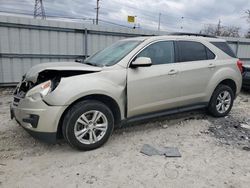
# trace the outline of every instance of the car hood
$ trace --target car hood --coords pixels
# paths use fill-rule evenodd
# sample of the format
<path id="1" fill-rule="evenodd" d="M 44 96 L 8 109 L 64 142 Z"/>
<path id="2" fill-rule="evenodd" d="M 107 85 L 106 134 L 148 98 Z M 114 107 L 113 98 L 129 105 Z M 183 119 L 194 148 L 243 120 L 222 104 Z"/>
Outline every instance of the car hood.
<path id="1" fill-rule="evenodd" d="M 97 72 L 102 70 L 102 68 L 100 67 L 93 66 L 79 63 L 73 62 L 57 62 L 53 63 L 45 63 L 34 66 L 26 73 L 25 78 L 26 81 L 30 81 L 34 83 L 36 82 L 39 74 L 40 73 L 42 72 L 52 70 L 50 71 L 67 72 L 78 72 L 79 74 L 83 74 L 93 72 Z"/>

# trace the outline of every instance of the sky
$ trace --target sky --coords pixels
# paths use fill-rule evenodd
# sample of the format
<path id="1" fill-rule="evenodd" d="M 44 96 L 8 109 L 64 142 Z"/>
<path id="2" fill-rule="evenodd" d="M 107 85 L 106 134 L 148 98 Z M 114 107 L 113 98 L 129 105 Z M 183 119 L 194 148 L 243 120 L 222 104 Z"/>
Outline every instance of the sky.
<path id="1" fill-rule="evenodd" d="M 247 24 L 245 11 L 250 8 L 250 0 L 141 0 L 100 0 L 100 9 L 99 14 L 100 24 L 106 24 L 110 22 L 128 27 L 133 27 L 133 24 L 128 24 L 127 19 L 128 15 L 136 16 L 136 24 L 141 26 L 140 28 L 153 30 L 157 30 L 158 26 L 159 13 L 161 13 L 161 30 L 173 32 L 177 31 L 190 32 L 198 32 L 207 24 L 217 24 L 220 19 L 223 26 L 236 26 L 241 28 L 240 33 L 243 34 L 247 32 L 248 28 L 250 28 L 250 23 Z M 43 0 L 46 14 L 54 16 L 73 17 L 92 19 L 94 19 L 96 15 L 95 9 L 96 5 L 96 0 Z M 15 12 L 20 12 L 29 14 L 33 14 L 34 4 L 35 0 L 0 0 L 0 14 L 2 11 Z"/>

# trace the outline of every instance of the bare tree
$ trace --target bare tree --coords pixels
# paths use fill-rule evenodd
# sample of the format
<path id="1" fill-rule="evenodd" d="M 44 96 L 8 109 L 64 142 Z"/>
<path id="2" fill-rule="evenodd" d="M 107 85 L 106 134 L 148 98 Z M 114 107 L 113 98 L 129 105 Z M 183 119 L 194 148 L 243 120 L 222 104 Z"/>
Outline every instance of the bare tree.
<path id="1" fill-rule="evenodd" d="M 220 19 L 217 25 L 211 24 L 205 25 L 203 29 L 199 32 L 202 34 L 212 35 L 217 36 L 234 37 L 238 37 L 240 36 L 239 34 L 240 28 L 235 26 L 223 26 L 222 27 L 221 22 Z"/>
<path id="2" fill-rule="evenodd" d="M 240 29 L 239 27 L 233 26 L 226 26 L 222 27 L 222 30 L 220 36 L 231 37 L 240 37 L 239 33 Z"/>
<path id="3" fill-rule="evenodd" d="M 245 38 L 250 38 L 250 31 L 248 31 L 246 35 L 245 33 Z"/>
<path id="4" fill-rule="evenodd" d="M 205 27 L 200 31 L 200 34 L 212 35 L 216 35 L 216 29 L 215 25 L 211 24 L 207 24 L 203 26 Z"/>
<path id="5" fill-rule="evenodd" d="M 250 9 L 246 10 L 245 12 L 247 15 L 247 21 L 250 25 Z M 245 36 L 246 38 L 250 38 L 250 29 L 249 27 L 248 31 Z"/>
<path id="6" fill-rule="evenodd" d="M 246 10 L 245 12 L 247 15 L 247 20 L 250 24 L 250 9 Z"/>

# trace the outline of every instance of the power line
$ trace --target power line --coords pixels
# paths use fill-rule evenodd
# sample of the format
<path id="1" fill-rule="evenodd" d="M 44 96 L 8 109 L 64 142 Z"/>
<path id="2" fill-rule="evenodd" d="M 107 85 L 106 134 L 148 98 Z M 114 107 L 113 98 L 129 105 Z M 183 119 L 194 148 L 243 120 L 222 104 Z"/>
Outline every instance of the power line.
<path id="1" fill-rule="evenodd" d="M 176 21 L 171 22 L 168 18 L 170 17 L 181 20 L 182 17 L 181 16 L 179 17 L 175 17 L 177 16 L 162 14 L 161 12 L 161 23 L 165 24 L 163 25 L 168 25 L 168 29 L 174 28 L 178 29 L 180 28 L 176 27 L 176 23 L 177 24 L 179 23 Z M 149 17 L 152 18 L 156 16 L 156 14 L 154 12 L 142 9 L 142 8 L 127 6 L 129 8 L 134 9 L 138 11 L 138 10 L 142 10 L 143 12 L 143 14 L 138 17 L 143 18 L 146 20 L 144 21 L 149 20 Z M 100 6 L 98 5 L 96 9 L 96 12 L 98 9 L 98 16 L 96 15 L 97 18 L 95 20 L 98 24 L 97 17 L 99 21 L 99 18 Z M 117 11 L 117 9 L 113 9 L 109 7 L 105 7 L 104 10 L 106 9 L 107 10 Z M 69 18 L 72 19 L 76 19 L 74 16 L 73 18 Z M 158 23 L 157 22 L 156 19 L 154 22 Z M 93 21 L 93 19 L 88 19 L 91 20 Z M 122 24 L 118 24 L 116 25 L 120 25 Z M 128 27 L 128 28 L 130 27 L 126 26 L 124 27 Z M 98 2 L 100 1 L 98 0 L 97 0 Z M 117 23 L 113 24 L 114 25 Z M 81 17 L 80 19 L 82 19 Z"/>
<path id="2" fill-rule="evenodd" d="M 57 18 L 61 19 L 59 18 L 74 20 L 93 21 L 94 20 L 93 18 L 81 17 L 65 16 L 55 15 L 51 15 L 47 14 L 46 17 L 49 18 Z M 33 16 L 33 14 L 32 13 L 22 12 L 16 12 L 19 11 L 24 11 L 20 9 L 14 9 L 18 11 L 1 11 L 0 9 L 0 13 L 3 12 L 1 13 L 17 14 L 29 16 Z M 101 19 L 99 19 L 99 21 L 105 23 L 118 26 L 120 27 L 131 28 L 129 29 L 133 28 L 125 25 L 119 24 L 118 24 L 114 22 L 109 21 Z"/>
<path id="3" fill-rule="evenodd" d="M 91 18 L 75 16 L 65 16 L 59 15 L 47 14 L 46 16 L 47 20 L 49 18 L 62 19 L 79 20 L 88 21 L 92 21 L 95 19 Z M 13 9 L 16 11 L 10 10 L 12 11 L 0 10 L 0 12 L 4 13 L 17 14 L 29 16 L 33 16 L 33 14 L 32 13 L 24 12 L 24 10 L 18 9 Z M 133 27 L 122 24 L 119 24 L 114 22 L 102 19 L 99 19 L 99 23 L 100 22 L 108 24 L 117 26 L 131 29 Z M 175 31 L 179 29 L 171 24 L 173 23 L 168 23 L 164 20 L 161 20 L 161 23 L 164 23 L 164 25 L 169 25 L 168 30 L 170 30 Z"/>
<path id="4" fill-rule="evenodd" d="M 169 17 L 166 15 L 161 13 L 160 26 L 161 29 L 161 26 L 166 29 L 164 26 L 168 26 L 167 30 L 171 30 L 173 29 L 178 30 L 182 28 L 184 27 L 181 24 L 179 28 L 178 25 L 179 24 L 181 23 L 175 22 L 171 22 L 167 21 L 166 17 Z M 94 22 L 93 20 L 94 20 L 93 18 L 89 18 L 76 16 L 72 16 L 52 15 L 48 15 L 46 16 L 57 18 L 62 18 L 76 20 L 74 19 L 85 20 L 90 20 Z M 119 24 L 113 21 L 102 20 L 103 24 L 104 23 L 115 25 L 122 27 L 131 28 L 125 24 Z M 196 23 L 198 22 L 193 19 L 188 17 L 184 17 L 187 19 L 183 20 L 182 18 L 184 18 L 183 16 L 179 18 L 182 20 L 182 24 L 184 24 L 183 21 L 186 22 L 196 22 Z M 143 12 L 143 14 L 139 16 L 144 19 L 149 20 L 148 18 L 151 17 L 152 19 L 152 15 L 147 13 Z M 146 24 L 147 27 L 152 28 L 152 24 Z M 113 10 L 115 9 L 109 8 L 104 8 L 104 10 Z M 201 22 L 199 23 L 203 23 L 205 22 Z M 27 13 L 26 11 L 25 14 Z M 174 16 L 169 16 L 172 17 Z M 100 22 L 99 18 L 98 19 Z M 18 10 L 17 8 L 16 10 Z M 14 13 L 16 13 L 15 11 Z M 162 18 L 163 16 L 163 20 Z M 163 26 L 162 24 L 163 22 Z M 102 9 L 103 11 L 103 8 Z"/>
<path id="5" fill-rule="evenodd" d="M 105 20 L 101 19 L 98 20 L 101 22 L 108 23 L 109 24 L 118 26 L 128 28 L 132 29 L 130 28 L 133 28 L 125 25 L 119 24 Z"/>
<path id="6" fill-rule="evenodd" d="M 67 19 L 71 20 L 88 21 L 92 21 L 94 24 L 93 20 L 95 20 L 96 19 L 86 17 L 74 16 L 66 16 L 51 14 L 47 14 L 46 16 L 48 20 L 49 18 L 56 19 Z M 24 12 L 23 10 L 19 9 L 14 9 L 15 10 L 14 12 L 13 9 L 11 11 L 6 11 L 0 10 L 0 14 L 1 12 L 4 13 L 17 14 L 29 16 L 33 16 L 33 14 L 32 13 Z M 132 27 L 130 26 L 125 25 L 116 23 L 114 22 L 102 19 L 99 19 L 99 22 L 102 22 L 104 24 L 108 24 L 116 26 L 125 28 L 132 29 Z M 168 24 L 164 19 L 163 21 L 161 18 L 161 23 L 163 23 L 165 25 L 169 25 L 167 29 L 168 30 L 174 32 L 175 32 L 181 29 L 177 27 L 172 25 L 171 27 L 169 22 Z"/>

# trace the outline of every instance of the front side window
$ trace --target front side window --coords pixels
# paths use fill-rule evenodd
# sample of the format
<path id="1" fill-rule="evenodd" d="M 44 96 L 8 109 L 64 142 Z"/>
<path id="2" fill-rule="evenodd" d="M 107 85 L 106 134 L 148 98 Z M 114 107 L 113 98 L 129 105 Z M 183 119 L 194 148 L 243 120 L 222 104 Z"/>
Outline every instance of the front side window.
<path id="1" fill-rule="evenodd" d="M 151 59 L 153 65 L 164 64 L 173 63 L 175 62 L 174 49 L 174 43 L 171 41 L 162 41 L 154 43 L 147 47 L 138 54 L 137 57 L 147 57 Z"/>
<path id="2" fill-rule="evenodd" d="M 202 44 L 198 42 L 188 41 L 179 41 L 177 42 L 178 48 L 179 62 L 196 61 L 203 60 L 207 60 L 207 51 L 206 47 Z M 210 58 L 212 58 L 211 55 L 210 53 Z"/>
<path id="3" fill-rule="evenodd" d="M 89 64 L 96 66 L 109 66 L 113 65 L 117 63 L 123 58 L 130 52 L 138 45 L 142 42 L 138 40 L 129 40 L 127 41 L 119 41 L 97 53 L 85 60 L 84 63 Z"/>

